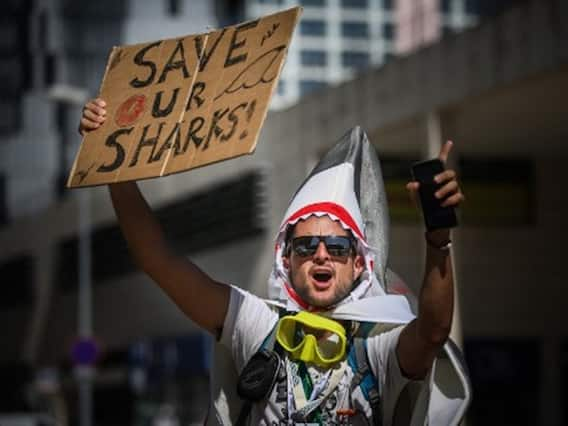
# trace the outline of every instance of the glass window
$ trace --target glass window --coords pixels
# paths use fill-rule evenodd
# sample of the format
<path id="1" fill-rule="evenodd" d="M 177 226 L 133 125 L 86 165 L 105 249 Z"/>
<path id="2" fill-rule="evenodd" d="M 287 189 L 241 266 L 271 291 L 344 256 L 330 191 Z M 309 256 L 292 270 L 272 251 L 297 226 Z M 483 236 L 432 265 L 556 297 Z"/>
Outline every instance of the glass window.
<path id="1" fill-rule="evenodd" d="M 536 223 L 535 166 L 530 158 L 462 157 L 460 163 L 462 186 L 468 198 L 468 202 L 461 209 L 461 215 L 463 223 L 468 225 L 499 226 L 530 226 Z"/>
<path id="2" fill-rule="evenodd" d="M 480 12 L 480 4 L 479 0 L 466 0 L 465 4 L 466 2 L 465 8 L 467 13 L 472 14 L 479 14 Z"/>
<path id="3" fill-rule="evenodd" d="M 450 10 L 450 6 L 451 0 L 442 0 L 441 3 L 442 8 L 442 12 L 448 12 Z"/>
<path id="4" fill-rule="evenodd" d="M 385 189 L 389 203 L 389 211 L 392 222 L 401 224 L 408 223 L 422 224 L 423 220 L 418 210 L 408 195 L 408 191 L 406 187 L 410 174 L 410 167 L 419 157 L 418 153 L 414 156 L 410 155 L 382 155 L 380 161 L 385 185 Z"/>
<path id="5" fill-rule="evenodd" d="M 181 12 L 181 5 L 180 0 L 169 0 L 167 3 L 167 7 L 169 15 L 173 17 L 179 16 Z"/>
<path id="6" fill-rule="evenodd" d="M 383 26 L 383 34 L 385 39 L 392 40 L 394 39 L 394 34 L 395 28 L 394 24 L 390 23 L 385 23 Z"/>
<path id="7" fill-rule="evenodd" d="M 306 6 L 324 6 L 326 2 L 326 0 L 301 0 L 300 3 L 301 5 Z"/>
<path id="8" fill-rule="evenodd" d="M 0 134 L 5 133 L 17 132 L 20 125 L 20 102 L 16 99 L 10 98 L 6 95 L 4 95 L 2 100 L 0 100 Z M 2 86 L 2 91 L 5 93 L 10 88 L 6 86 L 6 82 Z M 2 61 L 2 67 L 6 65 L 6 61 Z M 5 140 L 0 140 L 1 144 Z M 2 68 L 3 71 L 6 68 Z"/>
<path id="9" fill-rule="evenodd" d="M 311 93 L 321 90 L 327 86 L 326 82 L 321 81 L 311 80 L 301 80 L 300 83 L 300 91 L 301 95 L 305 95 Z"/>
<path id="10" fill-rule="evenodd" d="M 442 33 L 443 37 L 448 37 L 452 36 L 456 34 L 456 32 L 454 29 L 447 25 L 444 25 L 442 29 Z"/>
<path id="11" fill-rule="evenodd" d="M 302 50 L 300 53 L 301 64 L 309 66 L 325 66 L 327 63 L 327 52 L 323 51 L 315 50 Z"/>
<path id="12" fill-rule="evenodd" d="M 393 4 L 392 0 L 383 0 L 383 8 L 386 10 L 392 10 L 393 8 Z"/>
<path id="13" fill-rule="evenodd" d="M 343 7 L 350 8 L 364 8 L 368 6 L 368 0 L 341 0 L 341 4 Z"/>
<path id="14" fill-rule="evenodd" d="M 312 35 L 321 36 L 325 35 L 326 31 L 326 24 L 324 21 L 314 20 L 304 20 L 300 22 L 300 33 L 303 35 Z"/>
<path id="15" fill-rule="evenodd" d="M 533 402 L 539 400 L 539 386 L 542 376 L 540 347 L 539 340 L 532 338 L 510 338 L 471 338 L 466 340 L 464 351 L 470 378 L 476 397 L 475 401 L 468 411 L 468 424 L 479 425 L 534 425 L 539 424 L 539 406 Z M 508 406 L 515 407 L 515 410 L 502 410 Z"/>
<path id="16" fill-rule="evenodd" d="M 366 22 L 342 22 L 342 35 L 346 37 L 359 38 L 367 38 L 369 35 L 368 26 Z"/>
<path id="17" fill-rule="evenodd" d="M 384 54 L 383 59 L 384 62 L 387 62 L 395 58 L 397 56 L 391 52 L 388 52 Z"/>
<path id="18" fill-rule="evenodd" d="M 360 68 L 364 68 L 369 66 L 370 61 L 369 54 L 364 52 L 342 52 L 342 63 L 344 67 Z"/>
<path id="19" fill-rule="evenodd" d="M 3 289 L 2 299 L 0 297 L 0 308 L 6 309 L 18 307 L 30 306 L 33 300 L 34 268 L 34 259 L 29 255 L 20 255 L 20 256 L 10 259 L 0 264 L 0 273 L 2 277 Z"/>

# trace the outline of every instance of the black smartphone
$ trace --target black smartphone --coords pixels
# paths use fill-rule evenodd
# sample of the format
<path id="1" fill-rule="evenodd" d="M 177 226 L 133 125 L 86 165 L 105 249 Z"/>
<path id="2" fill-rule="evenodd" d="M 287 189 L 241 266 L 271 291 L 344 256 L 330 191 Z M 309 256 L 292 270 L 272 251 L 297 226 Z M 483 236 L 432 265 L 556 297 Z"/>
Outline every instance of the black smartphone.
<path id="1" fill-rule="evenodd" d="M 446 207 L 440 206 L 444 199 L 437 199 L 434 195 L 437 190 L 443 186 L 443 184 L 439 184 L 434 181 L 434 176 L 444 171 L 444 166 L 441 160 L 437 159 L 434 159 L 416 163 L 411 166 L 411 172 L 414 180 L 420 182 L 419 193 L 420 202 L 426 227 L 428 231 L 443 228 L 451 228 L 457 226 L 457 219 L 454 207 Z"/>

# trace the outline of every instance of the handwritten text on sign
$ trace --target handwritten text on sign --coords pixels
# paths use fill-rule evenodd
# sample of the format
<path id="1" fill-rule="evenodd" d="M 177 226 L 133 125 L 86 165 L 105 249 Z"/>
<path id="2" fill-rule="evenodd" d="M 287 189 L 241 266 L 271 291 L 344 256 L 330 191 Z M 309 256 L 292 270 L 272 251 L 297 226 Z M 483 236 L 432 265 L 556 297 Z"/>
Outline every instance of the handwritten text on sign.
<path id="1" fill-rule="evenodd" d="M 300 12 L 299 7 L 210 33 L 135 45 L 114 47 L 111 52 L 99 96 L 107 102 L 107 119 L 102 127 L 85 135 L 68 181 L 68 187 L 86 186 L 167 175 L 250 153 L 254 150 L 263 121 L 284 60 L 287 47 Z"/>

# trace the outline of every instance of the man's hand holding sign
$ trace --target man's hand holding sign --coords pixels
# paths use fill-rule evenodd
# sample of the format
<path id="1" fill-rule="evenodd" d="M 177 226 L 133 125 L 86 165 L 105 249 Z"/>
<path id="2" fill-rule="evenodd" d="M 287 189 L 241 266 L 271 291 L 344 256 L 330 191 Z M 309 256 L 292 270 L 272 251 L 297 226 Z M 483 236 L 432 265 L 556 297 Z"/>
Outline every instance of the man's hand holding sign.
<path id="1" fill-rule="evenodd" d="M 241 411 L 239 419 L 250 424 L 286 422 L 328 424 L 341 422 L 349 415 L 354 424 L 391 424 L 401 392 L 410 379 L 425 379 L 449 336 L 453 310 L 453 280 L 449 247 L 450 227 L 428 228 L 425 273 L 416 318 L 403 297 L 386 293 L 386 260 L 367 241 L 375 241 L 383 248 L 389 244 L 375 235 L 388 235 L 382 202 L 387 198 L 367 194 L 368 188 L 353 189 L 364 181 L 378 193 L 384 191 L 378 159 L 363 130 L 354 127 L 316 166 L 291 201 L 276 240 L 275 261 L 268 285 L 273 305 L 280 306 L 280 314 L 257 297 L 238 288 L 215 281 L 185 257 L 172 252 L 159 225 L 134 182 L 123 181 L 165 175 L 248 153 L 253 149 L 281 66 L 282 58 L 298 13 L 297 9 L 207 34 L 123 48 L 112 53 L 100 97 L 85 104 L 79 130 L 85 139 L 70 179 L 71 187 L 108 183 L 118 221 L 135 261 L 193 321 L 216 336 L 231 354 L 230 364 L 239 371 L 273 371 L 262 392 Z M 443 170 L 422 183 L 410 182 L 407 187 L 412 196 L 431 182 L 436 182 L 435 207 L 457 207 L 464 199 L 453 170 Z M 374 381 L 356 379 L 361 371 L 351 358 L 354 349 L 362 354 L 354 339 L 365 339 L 364 354 L 368 363 L 364 368 Z M 358 335 L 364 321 L 382 326 L 379 334 Z M 115 79 L 128 87 L 118 100 L 110 100 Z M 340 317 L 354 307 L 370 306 L 374 311 L 356 312 L 355 317 Z M 445 163 L 453 145 L 449 141 L 442 148 L 438 159 Z M 274 368 L 258 370 L 257 363 L 269 358 Z M 261 346 L 267 341 L 274 341 L 272 349 Z M 364 382 L 373 387 L 360 392 Z M 308 391 L 297 383 L 309 383 Z M 217 419 L 235 414 L 218 414 Z"/>

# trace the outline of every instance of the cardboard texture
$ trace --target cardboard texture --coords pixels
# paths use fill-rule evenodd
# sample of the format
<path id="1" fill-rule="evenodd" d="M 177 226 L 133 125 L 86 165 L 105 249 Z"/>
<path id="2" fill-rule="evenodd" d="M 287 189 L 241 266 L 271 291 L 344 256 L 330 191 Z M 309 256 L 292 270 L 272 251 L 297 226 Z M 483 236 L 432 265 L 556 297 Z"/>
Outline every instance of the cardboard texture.
<path id="1" fill-rule="evenodd" d="M 270 103 L 301 8 L 294 8 L 282 12 L 208 33 L 135 45 L 113 47 L 109 57 L 99 96 L 107 102 L 107 119 L 100 128 L 90 132 L 84 137 L 66 185 L 71 188 L 156 177 L 188 170 L 253 152 Z"/>

